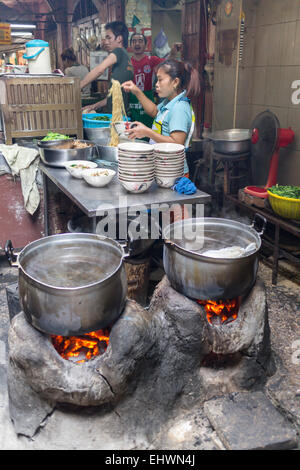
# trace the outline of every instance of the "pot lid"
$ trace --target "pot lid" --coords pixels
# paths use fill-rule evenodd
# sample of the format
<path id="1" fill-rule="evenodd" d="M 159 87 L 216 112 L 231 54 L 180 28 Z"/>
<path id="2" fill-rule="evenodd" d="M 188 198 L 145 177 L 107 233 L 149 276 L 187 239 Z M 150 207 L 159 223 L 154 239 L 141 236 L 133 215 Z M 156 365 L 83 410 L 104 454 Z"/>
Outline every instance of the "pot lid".
<path id="1" fill-rule="evenodd" d="M 251 149 L 251 160 L 253 180 L 256 185 L 264 185 L 268 177 L 271 160 L 273 154 L 275 150 L 278 138 L 278 130 L 280 126 L 279 120 L 275 114 L 268 110 L 266 110 L 256 116 L 251 125 L 252 130 Z"/>
<path id="2" fill-rule="evenodd" d="M 26 49 L 28 47 L 49 47 L 49 43 L 45 41 L 39 39 L 35 39 L 26 43 L 25 45 Z"/>

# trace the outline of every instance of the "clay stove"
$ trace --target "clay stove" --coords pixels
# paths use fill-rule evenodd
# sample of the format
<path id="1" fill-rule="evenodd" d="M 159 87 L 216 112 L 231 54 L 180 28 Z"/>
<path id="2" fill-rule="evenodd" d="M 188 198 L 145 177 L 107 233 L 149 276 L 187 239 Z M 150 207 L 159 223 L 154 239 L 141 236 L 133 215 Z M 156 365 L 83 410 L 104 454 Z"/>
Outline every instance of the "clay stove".
<path id="1" fill-rule="evenodd" d="M 27 321 L 22 311 L 12 318 L 9 333 L 9 356 L 8 381 L 10 413 L 16 433 L 32 437 L 49 414 L 55 409 L 71 405 L 79 409 L 85 408 L 102 409 L 104 413 L 116 413 L 126 420 L 126 429 L 135 433 L 141 430 L 149 436 L 155 435 L 162 424 L 175 415 L 180 406 L 187 408 L 203 402 L 215 396 L 238 391 L 260 389 L 272 370 L 268 317 L 264 284 L 259 279 L 246 298 L 240 299 L 237 317 L 230 316 L 223 321 L 209 318 L 204 306 L 180 294 L 171 287 L 166 276 L 157 286 L 151 300 L 149 308 L 145 309 L 133 300 L 127 299 L 126 305 L 120 317 L 110 329 L 107 349 L 88 360 L 78 363 L 63 358 L 55 348 L 51 338 L 32 327 Z"/>

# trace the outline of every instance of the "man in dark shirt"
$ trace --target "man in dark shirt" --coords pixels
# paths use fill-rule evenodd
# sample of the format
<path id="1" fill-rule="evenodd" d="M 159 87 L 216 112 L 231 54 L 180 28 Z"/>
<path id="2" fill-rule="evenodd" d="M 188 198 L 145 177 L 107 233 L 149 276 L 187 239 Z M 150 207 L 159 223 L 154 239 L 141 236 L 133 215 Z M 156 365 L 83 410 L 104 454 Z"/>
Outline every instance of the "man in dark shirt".
<path id="1" fill-rule="evenodd" d="M 80 83 L 81 88 L 83 88 L 88 84 L 98 78 L 107 68 L 112 67 L 110 79 L 118 80 L 121 83 L 134 78 L 132 65 L 126 49 L 128 45 L 128 35 L 129 35 L 127 26 L 122 21 L 115 21 L 106 24 L 105 28 L 106 32 L 105 39 L 106 47 L 109 53 L 109 55 L 97 66 L 87 74 L 87 75 Z M 84 110 L 89 112 L 107 105 L 107 112 L 111 114 L 112 108 L 112 98 L 109 97 L 85 108 Z M 129 110 L 129 96 L 122 89 L 124 103 L 126 112 Z"/>

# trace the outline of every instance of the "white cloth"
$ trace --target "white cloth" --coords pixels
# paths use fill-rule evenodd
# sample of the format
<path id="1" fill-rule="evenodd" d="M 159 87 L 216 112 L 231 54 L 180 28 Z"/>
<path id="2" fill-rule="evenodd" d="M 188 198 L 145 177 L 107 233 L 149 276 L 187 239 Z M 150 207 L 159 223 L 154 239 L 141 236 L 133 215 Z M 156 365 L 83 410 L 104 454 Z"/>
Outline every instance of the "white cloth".
<path id="1" fill-rule="evenodd" d="M 251 243 L 245 248 L 243 248 L 239 246 L 232 246 L 216 250 L 208 250 L 200 254 L 203 256 L 215 258 L 239 258 L 247 255 L 251 252 L 256 250 L 256 246 L 255 243 Z"/>
<path id="2" fill-rule="evenodd" d="M 36 178 L 39 162 L 39 154 L 38 150 L 30 148 L 17 146 L 17 144 L 9 145 L 0 144 L 0 150 L 11 170 L 13 176 L 20 176 L 22 193 L 26 210 L 32 215 L 38 207 L 40 202 L 40 194 L 36 182 Z"/>

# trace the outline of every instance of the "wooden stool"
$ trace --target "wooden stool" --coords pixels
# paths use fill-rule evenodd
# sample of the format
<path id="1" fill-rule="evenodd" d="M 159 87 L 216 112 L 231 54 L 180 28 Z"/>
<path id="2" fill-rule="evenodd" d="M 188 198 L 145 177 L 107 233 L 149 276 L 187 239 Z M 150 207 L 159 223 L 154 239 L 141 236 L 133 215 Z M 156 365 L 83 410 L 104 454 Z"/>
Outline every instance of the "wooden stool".
<path id="1" fill-rule="evenodd" d="M 223 183 L 224 195 L 231 194 L 231 184 L 244 178 L 248 179 L 246 184 L 251 184 L 252 180 L 251 158 L 251 154 L 249 152 L 241 154 L 234 155 L 224 154 L 213 152 L 211 157 L 210 168 L 210 183 L 213 188 L 215 185 L 215 178 L 219 174 L 217 172 L 221 164 L 223 166 L 224 174 L 224 181 Z M 245 163 L 244 168 L 240 168 L 239 165 L 241 162 Z M 241 188 L 237 188 L 236 193 L 237 191 Z"/>

